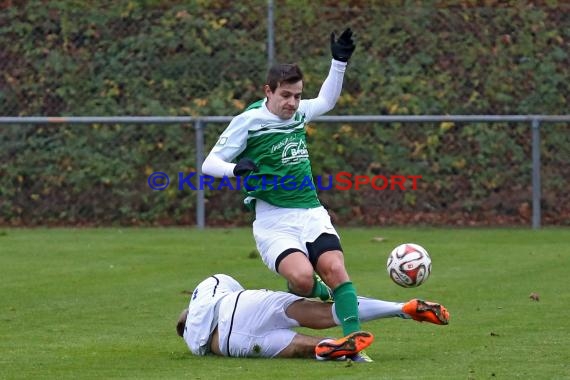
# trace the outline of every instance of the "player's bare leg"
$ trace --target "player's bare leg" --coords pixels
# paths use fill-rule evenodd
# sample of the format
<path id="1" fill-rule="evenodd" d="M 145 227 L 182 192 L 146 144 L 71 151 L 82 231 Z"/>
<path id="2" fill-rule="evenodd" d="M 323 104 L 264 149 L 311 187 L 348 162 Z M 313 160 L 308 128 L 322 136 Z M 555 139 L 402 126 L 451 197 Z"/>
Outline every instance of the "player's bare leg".
<path id="1" fill-rule="evenodd" d="M 310 297 L 313 290 L 315 281 L 313 275 L 314 270 L 311 264 L 305 255 L 301 252 L 293 252 L 284 258 L 279 265 L 278 270 L 279 274 L 287 280 L 290 291 L 295 294 L 306 297 Z"/>
<path id="2" fill-rule="evenodd" d="M 318 259 L 317 266 L 317 271 L 324 281 L 331 289 L 335 289 L 340 285 L 350 280 L 344 264 L 344 257 L 342 252 L 338 250 L 324 252 Z"/>
<path id="3" fill-rule="evenodd" d="M 282 358 L 315 358 L 315 347 L 325 338 L 321 337 L 308 336 L 301 334 L 297 334 L 289 345 L 276 356 Z"/>
<path id="4" fill-rule="evenodd" d="M 332 304 L 303 299 L 293 302 L 286 310 L 286 315 L 291 318 L 299 322 L 300 326 L 315 329 L 323 329 L 337 326 L 334 320 L 332 312 Z"/>

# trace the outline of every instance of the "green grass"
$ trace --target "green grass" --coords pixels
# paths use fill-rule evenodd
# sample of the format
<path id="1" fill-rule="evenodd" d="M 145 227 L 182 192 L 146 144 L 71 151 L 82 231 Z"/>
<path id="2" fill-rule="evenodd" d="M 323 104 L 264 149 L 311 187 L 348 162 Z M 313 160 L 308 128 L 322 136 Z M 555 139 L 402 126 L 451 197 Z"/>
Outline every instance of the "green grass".
<path id="1" fill-rule="evenodd" d="M 295 359 L 242 359 L 192 356 L 175 333 L 174 325 L 180 311 L 187 303 L 187 291 L 206 276 L 216 273 L 230 273 L 246 287 L 284 289 L 284 281 L 270 272 L 253 252 L 255 248 L 250 229 L 214 229 L 201 232 L 193 229 L 6 229 L 0 231 L 0 378 L 13 379 L 48 378 L 217 379 L 417 379 L 570 379 L 570 326 L 568 322 L 570 253 L 570 231 L 566 229 L 401 229 L 340 229 L 348 269 L 360 294 L 388 300 L 406 300 L 417 296 L 446 304 L 451 314 L 450 326 L 438 326 L 397 319 L 388 319 L 366 323 L 365 327 L 376 335 L 376 341 L 367 351 L 376 361 L 370 364 L 352 364 Z M 417 242 L 427 248 L 433 259 L 432 277 L 418 289 L 403 289 L 391 283 L 384 269 L 388 252 L 401 242 Z M 328 336 L 341 334 L 338 328 L 314 333 Z M 530 292 L 540 293 L 540 302 L 529 300 Z M 386 237 L 386 242 L 371 241 L 376 236 Z"/>

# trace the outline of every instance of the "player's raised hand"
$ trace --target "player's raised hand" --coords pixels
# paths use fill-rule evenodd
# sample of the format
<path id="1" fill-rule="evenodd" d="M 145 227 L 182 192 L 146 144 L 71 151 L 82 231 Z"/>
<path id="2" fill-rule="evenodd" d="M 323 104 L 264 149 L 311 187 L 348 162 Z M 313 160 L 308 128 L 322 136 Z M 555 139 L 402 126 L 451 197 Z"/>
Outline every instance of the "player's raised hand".
<path id="1" fill-rule="evenodd" d="M 237 163 L 233 170 L 233 174 L 236 176 L 241 176 L 250 172 L 257 172 L 259 169 L 257 165 L 256 165 L 254 161 L 248 158 L 241 158 Z"/>
<path id="2" fill-rule="evenodd" d="M 356 46 L 352 38 L 353 33 L 350 28 L 347 28 L 339 37 L 337 41 L 336 37 L 335 32 L 331 32 L 331 50 L 333 58 L 338 61 L 347 62 L 350 58 L 354 51 Z"/>

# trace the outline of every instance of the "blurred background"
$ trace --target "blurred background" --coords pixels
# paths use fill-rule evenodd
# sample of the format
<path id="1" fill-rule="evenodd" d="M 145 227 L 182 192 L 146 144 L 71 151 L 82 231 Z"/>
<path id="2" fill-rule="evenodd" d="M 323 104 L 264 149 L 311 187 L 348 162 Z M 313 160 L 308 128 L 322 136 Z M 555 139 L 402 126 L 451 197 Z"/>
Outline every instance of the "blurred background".
<path id="1" fill-rule="evenodd" d="M 330 33 L 352 27 L 358 46 L 349 64 L 341 97 L 331 115 L 569 115 L 570 75 L 570 5 L 565 1 L 331 1 L 308 2 L 288 0 L 218 1 L 154 1 L 2 0 L 0 4 L 0 116 L 234 116 L 262 96 L 262 85 L 270 62 L 298 62 L 305 74 L 304 98 L 316 96 L 330 66 Z M 422 175 L 416 191 L 377 191 L 369 187 L 348 191 L 323 190 L 320 195 L 339 225 L 530 225 L 532 204 L 531 126 L 529 122 L 461 123 L 381 123 L 319 122 L 307 126 L 314 175 L 328 175 L 343 171 L 365 175 Z M 107 123 L 103 124 L 0 123 L 0 226 L 196 225 L 196 192 L 171 186 L 166 191 L 151 191 L 146 178 L 156 170 L 171 174 L 196 172 L 196 131 L 194 123 L 156 124 Z M 542 225 L 570 225 L 570 122 L 540 124 Z M 242 195 L 237 191 L 205 191 L 207 226 L 249 225 L 253 216 L 242 208 Z M 208 152 L 227 123 L 205 123 L 204 150 Z"/>

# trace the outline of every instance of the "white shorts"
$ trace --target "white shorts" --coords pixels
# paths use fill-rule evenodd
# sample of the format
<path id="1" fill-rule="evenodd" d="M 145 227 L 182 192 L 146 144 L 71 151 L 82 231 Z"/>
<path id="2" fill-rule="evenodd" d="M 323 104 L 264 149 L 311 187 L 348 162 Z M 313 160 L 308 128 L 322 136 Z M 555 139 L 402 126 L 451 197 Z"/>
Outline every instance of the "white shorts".
<path id="1" fill-rule="evenodd" d="M 289 293 L 263 290 L 246 290 L 225 297 L 220 301 L 218 322 L 219 344 L 220 349 L 224 356 L 239 357 L 264 357 L 271 358 L 277 355 L 290 344 L 296 334 L 291 328 L 300 326 L 297 321 L 288 317 L 285 311 L 290 304 L 303 298 Z"/>
<path id="2" fill-rule="evenodd" d="M 306 243 L 314 242 L 322 233 L 332 234 L 340 238 L 332 224 L 329 214 L 324 207 L 305 209 L 294 208 L 290 209 L 273 206 L 261 200 L 256 200 L 256 218 L 253 224 L 253 232 L 257 247 L 263 261 L 272 271 L 277 272 L 275 263 L 279 255 L 287 249 L 297 249 L 308 257 Z"/>

